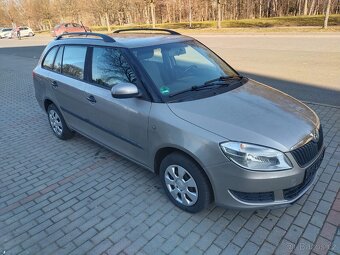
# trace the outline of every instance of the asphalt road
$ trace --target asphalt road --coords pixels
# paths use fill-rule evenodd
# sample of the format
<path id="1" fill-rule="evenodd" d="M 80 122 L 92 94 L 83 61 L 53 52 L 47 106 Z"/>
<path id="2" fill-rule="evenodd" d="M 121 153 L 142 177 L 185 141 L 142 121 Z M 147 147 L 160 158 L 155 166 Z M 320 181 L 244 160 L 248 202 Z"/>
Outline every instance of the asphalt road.
<path id="1" fill-rule="evenodd" d="M 299 99 L 306 101 L 340 106 L 340 34 L 336 33 L 318 34 L 302 33 L 300 34 L 242 34 L 210 35 L 204 34 L 192 35 L 216 52 L 232 66 L 241 73 L 249 77 L 279 89 Z M 0 73 L 5 65 L 5 59 L 12 56 L 19 56 L 32 59 L 38 59 L 44 47 L 53 38 L 46 36 L 40 36 L 40 37 L 28 38 L 21 40 L 10 40 L 6 39 L 0 40 Z M 35 61 L 28 63 L 19 63 L 22 68 L 33 69 Z"/>

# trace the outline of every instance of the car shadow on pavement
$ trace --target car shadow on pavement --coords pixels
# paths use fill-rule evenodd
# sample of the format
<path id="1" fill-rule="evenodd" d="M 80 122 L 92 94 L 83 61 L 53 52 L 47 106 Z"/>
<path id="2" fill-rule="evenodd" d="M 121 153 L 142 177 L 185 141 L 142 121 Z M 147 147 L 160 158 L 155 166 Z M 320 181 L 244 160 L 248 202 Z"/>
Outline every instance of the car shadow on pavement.
<path id="1" fill-rule="evenodd" d="M 259 75 L 260 74 L 238 71 L 243 75 L 249 78 L 260 82 L 282 91 L 300 100 L 305 101 L 324 104 L 332 105 L 336 106 L 340 106 L 340 84 L 339 86 L 339 90 L 334 90 L 327 88 L 318 87 L 313 85 L 287 80 L 282 79 L 269 76 Z"/>

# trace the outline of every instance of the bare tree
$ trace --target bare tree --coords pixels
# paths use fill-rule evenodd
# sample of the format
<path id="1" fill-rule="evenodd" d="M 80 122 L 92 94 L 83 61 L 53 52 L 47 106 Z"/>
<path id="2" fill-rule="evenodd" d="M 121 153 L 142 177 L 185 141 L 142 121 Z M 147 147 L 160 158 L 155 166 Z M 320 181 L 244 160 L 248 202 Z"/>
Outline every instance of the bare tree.
<path id="1" fill-rule="evenodd" d="M 308 13 L 308 0 L 305 0 L 304 3 L 304 10 L 303 15 L 307 15 Z"/>
<path id="2" fill-rule="evenodd" d="M 191 28 L 194 21 L 217 21 L 216 27 L 221 28 L 223 19 L 248 19 L 266 17 L 274 17 L 292 15 L 309 15 L 324 14 L 327 6 L 329 11 L 327 17 L 332 13 L 336 14 L 340 12 L 340 0 L 335 0 L 331 1 L 325 0 L 71 0 L 0 0 L 0 26 L 10 26 L 11 23 L 16 23 L 22 25 L 30 25 L 36 29 L 48 29 L 53 26 L 62 22 L 79 22 L 81 19 L 86 25 L 95 26 L 105 26 L 109 32 L 111 29 L 111 25 L 126 25 L 124 24 L 136 25 L 151 24 L 154 28 L 158 22 L 188 22 Z"/>
<path id="3" fill-rule="evenodd" d="M 189 26 L 191 29 L 192 25 L 192 9 L 191 0 L 189 0 Z"/>
<path id="4" fill-rule="evenodd" d="M 218 16 L 217 14 L 218 18 L 217 27 L 219 30 L 221 27 L 221 4 L 220 0 L 217 0 L 217 8 Z"/>
<path id="5" fill-rule="evenodd" d="M 326 10 L 324 22 L 323 28 L 326 29 L 328 26 L 328 21 L 330 12 L 331 0 L 328 0 Z"/>
<path id="6" fill-rule="evenodd" d="M 150 8 L 152 23 L 152 27 L 155 28 L 156 26 L 156 18 L 155 9 L 155 5 L 154 0 L 150 0 Z"/>

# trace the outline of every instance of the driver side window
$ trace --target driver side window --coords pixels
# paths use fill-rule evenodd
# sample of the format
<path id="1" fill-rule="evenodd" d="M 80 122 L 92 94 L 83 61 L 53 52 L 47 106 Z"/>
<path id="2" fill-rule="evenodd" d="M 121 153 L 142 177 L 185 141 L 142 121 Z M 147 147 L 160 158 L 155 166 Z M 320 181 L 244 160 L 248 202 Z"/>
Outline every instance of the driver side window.
<path id="1" fill-rule="evenodd" d="M 127 61 L 125 57 L 120 49 L 101 47 L 93 47 L 92 66 L 92 74 L 91 81 L 103 87 L 110 89 L 112 88 L 112 86 L 118 83 L 131 83 L 136 84 L 137 79 L 135 74 L 133 70 Z"/>

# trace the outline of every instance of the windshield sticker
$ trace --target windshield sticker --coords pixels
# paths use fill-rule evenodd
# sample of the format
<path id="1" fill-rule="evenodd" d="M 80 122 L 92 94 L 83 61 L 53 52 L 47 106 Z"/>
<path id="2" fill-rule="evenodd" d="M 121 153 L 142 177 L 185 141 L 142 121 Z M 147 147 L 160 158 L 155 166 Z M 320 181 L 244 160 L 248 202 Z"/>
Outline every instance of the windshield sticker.
<path id="1" fill-rule="evenodd" d="M 171 92 L 170 91 L 169 87 L 164 86 L 163 85 L 160 89 L 161 94 L 163 95 L 167 95 Z"/>

